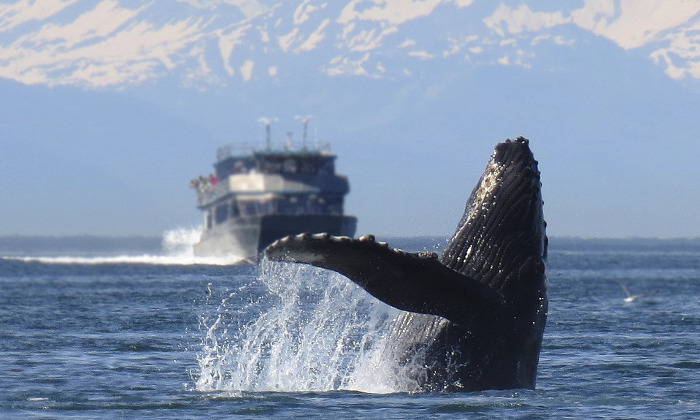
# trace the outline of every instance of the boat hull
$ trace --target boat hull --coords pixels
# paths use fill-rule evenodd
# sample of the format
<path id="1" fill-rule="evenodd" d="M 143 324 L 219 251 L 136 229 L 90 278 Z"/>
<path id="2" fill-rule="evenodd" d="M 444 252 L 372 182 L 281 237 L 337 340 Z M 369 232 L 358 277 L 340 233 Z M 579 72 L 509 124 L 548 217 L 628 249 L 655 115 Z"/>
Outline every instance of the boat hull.
<path id="1" fill-rule="evenodd" d="M 357 222 L 356 217 L 341 215 L 290 215 L 276 214 L 233 218 L 204 231 L 199 242 L 194 245 L 194 252 L 196 256 L 227 256 L 234 255 L 252 261 L 257 261 L 260 254 L 266 247 L 276 240 L 286 236 L 307 232 L 312 233 L 319 233 L 326 232 L 332 235 L 354 236 Z"/>

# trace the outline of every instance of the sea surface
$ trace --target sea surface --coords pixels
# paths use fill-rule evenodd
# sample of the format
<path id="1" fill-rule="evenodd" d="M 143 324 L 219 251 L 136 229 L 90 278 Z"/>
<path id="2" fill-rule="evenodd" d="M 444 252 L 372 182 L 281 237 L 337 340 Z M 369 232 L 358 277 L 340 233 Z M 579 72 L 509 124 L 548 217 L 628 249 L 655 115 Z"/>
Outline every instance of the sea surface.
<path id="1" fill-rule="evenodd" d="M 193 258 L 185 240 L 167 238 L 165 244 L 142 238 L 121 239 L 0 238 L 0 418 L 169 419 L 202 418 L 322 418 L 345 419 L 374 418 L 573 418 L 700 419 L 700 240 L 592 240 L 551 238 L 548 274 L 550 306 L 535 390 L 421 393 L 395 372 L 380 351 L 398 311 L 379 302 L 339 275 L 310 267 L 266 262 L 254 266 L 237 264 L 237 259 L 215 260 Z M 441 248 L 444 238 L 393 238 L 389 244 L 414 251 Z M 623 285 L 633 294 L 651 294 L 627 303 Z"/>

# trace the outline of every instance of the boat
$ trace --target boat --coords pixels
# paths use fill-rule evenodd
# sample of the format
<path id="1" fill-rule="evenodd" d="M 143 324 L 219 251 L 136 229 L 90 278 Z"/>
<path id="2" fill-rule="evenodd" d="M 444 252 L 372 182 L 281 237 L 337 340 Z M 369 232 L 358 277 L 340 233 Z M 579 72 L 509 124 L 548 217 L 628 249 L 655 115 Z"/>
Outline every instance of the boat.
<path id="1" fill-rule="evenodd" d="M 344 214 L 344 198 L 349 192 L 349 182 L 347 176 L 335 174 L 335 161 L 337 156 L 330 152 L 330 143 L 314 141 L 310 143 L 306 141 L 306 126 L 309 121 L 304 121 L 304 138 L 301 144 L 292 143 L 291 134 L 285 143 L 273 144 L 270 139 L 270 125 L 266 123 L 267 137 L 264 144 L 252 143 L 232 143 L 219 148 L 216 155 L 215 172 L 209 176 L 200 176 L 192 181 L 191 186 L 197 190 L 197 206 L 203 213 L 204 220 L 200 240 L 194 246 L 195 256 L 228 256 L 235 255 L 251 262 L 258 260 L 262 250 L 279 238 L 294 234 L 327 232 L 333 235 L 351 236 L 355 234 L 357 218 Z"/>

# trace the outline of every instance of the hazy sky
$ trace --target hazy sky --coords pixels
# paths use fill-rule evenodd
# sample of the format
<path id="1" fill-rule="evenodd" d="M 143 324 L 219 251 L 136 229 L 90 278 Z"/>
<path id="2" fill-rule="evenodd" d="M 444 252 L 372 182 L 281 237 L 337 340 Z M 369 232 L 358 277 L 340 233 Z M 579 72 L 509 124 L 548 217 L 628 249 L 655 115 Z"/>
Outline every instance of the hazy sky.
<path id="1" fill-rule="evenodd" d="M 0 235 L 157 234 L 180 227 L 196 227 L 202 222 L 188 180 L 211 170 L 217 147 L 234 140 L 255 141 L 264 138 L 259 116 L 279 117 L 272 131 L 281 141 L 289 130 L 302 135 L 294 115 L 316 115 L 311 127 L 313 138 L 332 141 L 340 172 L 349 176 L 352 190 L 345 209 L 359 218 L 358 234 L 372 232 L 380 235 L 451 234 L 496 142 L 522 135 L 528 137 L 541 169 L 549 235 L 609 237 L 646 236 L 700 236 L 700 172 L 696 162 L 700 152 L 700 1 L 658 1 L 594 0 L 582 1 L 354 0 L 349 2 L 225 0 L 134 1 L 26 0 L 0 4 L 0 195 Z"/>

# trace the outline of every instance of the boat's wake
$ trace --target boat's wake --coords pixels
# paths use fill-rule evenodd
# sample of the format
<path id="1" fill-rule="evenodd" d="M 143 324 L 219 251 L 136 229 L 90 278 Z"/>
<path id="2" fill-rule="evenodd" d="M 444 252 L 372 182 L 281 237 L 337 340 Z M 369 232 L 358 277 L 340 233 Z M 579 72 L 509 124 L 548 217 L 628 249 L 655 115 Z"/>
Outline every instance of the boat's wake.
<path id="1" fill-rule="evenodd" d="M 68 256 L 46 257 L 3 257 L 3 259 L 27 262 L 37 262 L 45 264 L 63 264 L 68 265 L 72 264 L 83 265 L 125 264 L 173 265 L 237 265 L 245 260 L 238 257 L 190 257 L 159 255 L 147 255 L 124 255 L 97 257 L 78 257 Z"/>
<path id="2" fill-rule="evenodd" d="M 203 257 L 194 255 L 193 246 L 199 239 L 201 228 L 179 228 L 164 232 L 160 249 L 156 249 L 146 252 L 135 252 L 126 250 L 110 255 L 100 254 L 100 252 L 88 249 L 76 252 L 66 253 L 62 255 L 29 255 L 2 257 L 3 259 L 30 262 L 37 262 L 45 264 L 69 264 L 90 265 L 113 264 L 139 264 L 162 265 L 234 265 L 245 261 L 239 256 L 234 255 L 219 257 Z M 53 254 L 60 253 L 60 249 L 51 253 Z"/>

